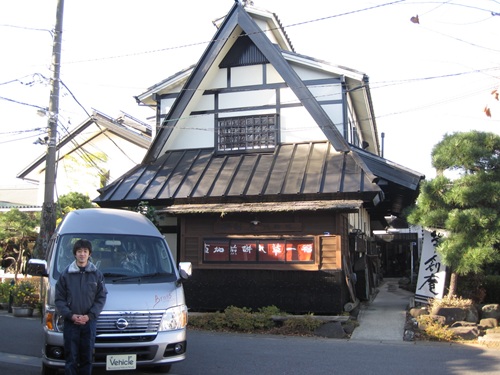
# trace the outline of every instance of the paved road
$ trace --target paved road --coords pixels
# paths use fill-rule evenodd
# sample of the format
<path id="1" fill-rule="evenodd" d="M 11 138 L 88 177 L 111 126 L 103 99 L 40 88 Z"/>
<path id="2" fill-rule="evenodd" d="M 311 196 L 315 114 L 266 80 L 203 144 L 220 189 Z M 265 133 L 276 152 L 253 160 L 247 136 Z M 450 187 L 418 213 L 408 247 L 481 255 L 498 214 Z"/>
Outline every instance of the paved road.
<path id="1" fill-rule="evenodd" d="M 196 331 L 188 331 L 188 360 L 173 366 L 171 374 L 178 375 L 195 375 L 274 374 L 300 375 L 307 374 L 350 375 L 373 374 L 394 375 L 437 374 L 441 375 L 500 374 L 500 350 L 454 344 L 393 342 L 356 341 L 315 338 L 287 337 L 266 335 L 225 334 Z M 16 318 L 4 313 L 0 313 L 0 374 L 38 375 L 40 370 L 41 325 L 37 318 Z M 138 375 L 146 372 L 116 372 L 112 375 Z M 96 371 L 97 375 L 105 371 Z"/>

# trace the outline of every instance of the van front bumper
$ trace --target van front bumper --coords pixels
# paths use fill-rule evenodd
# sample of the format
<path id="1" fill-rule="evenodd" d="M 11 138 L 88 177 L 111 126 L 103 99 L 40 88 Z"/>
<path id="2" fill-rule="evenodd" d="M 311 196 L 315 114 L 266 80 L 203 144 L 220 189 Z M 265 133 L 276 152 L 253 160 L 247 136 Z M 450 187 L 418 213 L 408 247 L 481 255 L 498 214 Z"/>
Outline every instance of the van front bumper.
<path id="1" fill-rule="evenodd" d="M 120 340 L 117 338 L 110 342 L 109 337 L 104 338 L 98 337 L 96 341 L 94 353 L 94 366 L 99 367 L 106 367 L 106 359 L 108 355 L 129 354 L 135 354 L 137 359 L 136 363 L 138 367 L 145 367 L 167 365 L 184 360 L 186 356 L 186 328 L 180 330 L 160 332 L 153 336 L 127 336 Z M 45 366 L 63 368 L 65 363 L 64 358 L 64 342 L 62 333 L 50 331 L 45 331 L 45 345 L 43 351 L 43 362 Z"/>

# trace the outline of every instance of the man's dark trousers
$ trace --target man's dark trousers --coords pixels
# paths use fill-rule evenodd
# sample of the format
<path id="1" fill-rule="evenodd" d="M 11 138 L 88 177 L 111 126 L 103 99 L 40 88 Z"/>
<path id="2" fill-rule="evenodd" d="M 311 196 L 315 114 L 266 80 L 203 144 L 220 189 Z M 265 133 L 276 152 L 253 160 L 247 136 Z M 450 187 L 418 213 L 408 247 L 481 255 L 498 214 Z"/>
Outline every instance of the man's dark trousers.
<path id="1" fill-rule="evenodd" d="M 72 322 L 66 320 L 64 323 L 63 336 L 64 334 L 65 361 L 65 375 L 91 375 L 92 371 L 93 354 L 96 332 L 96 320 L 90 320 L 84 325 L 77 325 Z"/>

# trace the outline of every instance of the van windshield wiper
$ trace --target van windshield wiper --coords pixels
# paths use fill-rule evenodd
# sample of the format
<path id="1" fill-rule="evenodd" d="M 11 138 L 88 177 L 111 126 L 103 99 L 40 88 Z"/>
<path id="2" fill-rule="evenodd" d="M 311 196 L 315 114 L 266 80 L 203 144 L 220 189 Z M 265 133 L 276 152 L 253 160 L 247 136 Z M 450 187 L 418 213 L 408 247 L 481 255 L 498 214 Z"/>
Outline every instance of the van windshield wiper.
<path id="1" fill-rule="evenodd" d="M 106 277 L 126 277 L 127 275 L 119 273 L 111 272 L 107 272 L 103 273 L 103 276 Z"/>
<path id="2" fill-rule="evenodd" d="M 138 280 L 153 278 L 157 276 L 163 276 L 170 275 L 167 273 L 156 272 L 154 273 L 147 274 L 141 275 L 117 275 L 115 276 L 120 276 L 115 279 L 113 279 L 113 282 L 120 281 L 124 281 L 134 279 L 140 279 Z"/>

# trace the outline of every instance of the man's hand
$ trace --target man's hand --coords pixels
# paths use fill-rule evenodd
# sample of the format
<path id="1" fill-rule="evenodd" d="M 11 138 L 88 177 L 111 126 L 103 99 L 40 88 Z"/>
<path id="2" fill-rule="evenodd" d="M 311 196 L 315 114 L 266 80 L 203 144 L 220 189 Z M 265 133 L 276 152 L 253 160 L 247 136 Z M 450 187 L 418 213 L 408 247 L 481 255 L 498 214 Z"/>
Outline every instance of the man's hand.
<path id="1" fill-rule="evenodd" d="M 77 325 L 85 325 L 89 320 L 89 319 L 88 315 L 83 315 L 73 314 L 72 317 L 72 321 Z"/>

